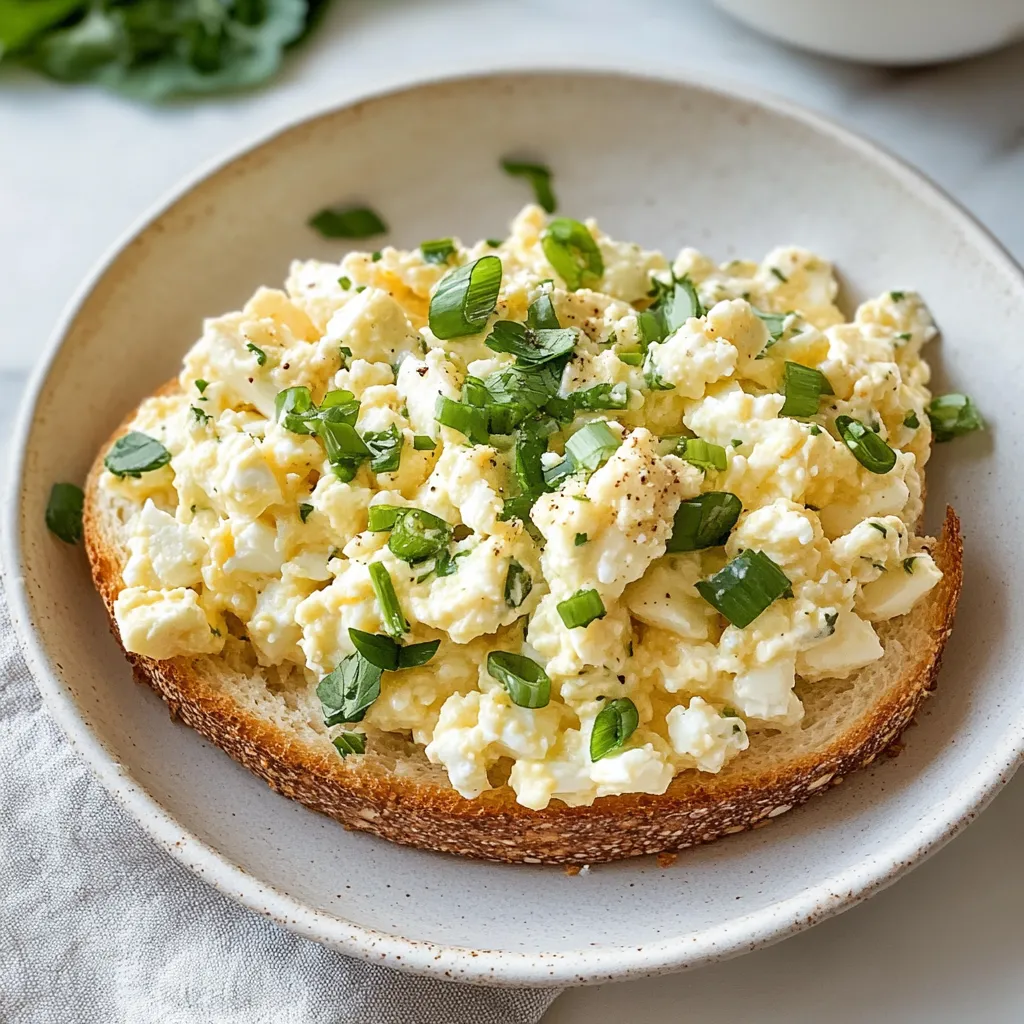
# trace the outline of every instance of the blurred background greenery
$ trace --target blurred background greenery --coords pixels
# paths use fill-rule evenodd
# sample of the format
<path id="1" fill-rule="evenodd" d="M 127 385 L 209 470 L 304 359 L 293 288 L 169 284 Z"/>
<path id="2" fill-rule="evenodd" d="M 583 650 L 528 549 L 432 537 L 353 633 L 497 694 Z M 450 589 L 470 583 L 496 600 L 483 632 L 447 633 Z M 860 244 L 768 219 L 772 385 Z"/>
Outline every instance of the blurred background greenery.
<path id="1" fill-rule="evenodd" d="M 330 0 L 0 0 L 0 63 L 19 62 L 57 80 L 69 82 L 91 81 L 143 100 L 156 102 L 177 96 L 242 89 L 262 83 L 277 73 L 286 50 L 301 43 L 317 25 Z"/>

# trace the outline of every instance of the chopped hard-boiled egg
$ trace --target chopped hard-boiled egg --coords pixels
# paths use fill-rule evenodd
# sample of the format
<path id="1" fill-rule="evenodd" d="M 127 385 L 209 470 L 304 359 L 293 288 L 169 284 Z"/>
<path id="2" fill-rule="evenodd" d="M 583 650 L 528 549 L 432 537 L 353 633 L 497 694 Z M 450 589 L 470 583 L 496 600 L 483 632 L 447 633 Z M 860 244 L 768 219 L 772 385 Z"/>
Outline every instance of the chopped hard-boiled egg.
<path id="1" fill-rule="evenodd" d="M 921 508 L 921 472 L 930 451 L 928 368 L 919 353 L 936 329 L 916 292 L 891 292 L 863 304 L 848 323 L 836 305 L 837 283 L 828 261 L 795 246 L 720 266 L 691 248 L 674 259 L 607 237 L 593 221 L 549 220 L 539 207 L 526 208 L 505 240 L 431 254 L 393 249 L 294 263 L 284 291 L 261 288 L 241 311 L 210 320 L 185 360 L 178 391 L 142 402 L 127 438 L 112 448 L 101 483 L 127 511 L 124 586 L 114 608 L 128 651 L 156 659 L 217 655 L 251 646 L 252 662 L 316 686 L 346 665 L 362 671 L 359 707 L 325 709 L 325 718 L 419 743 L 465 798 L 506 783 L 525 807 L 542 808 L 555 798 L 573 806 L 620 793 L 663 793 L 679 771 L 717 773 L 765 730 L 794 727 L 804 714 L 794 686 L 852 674 L 883 656 L 876 624 L 912 611 L 942 577 L 915 528 Z M 375 664 L 360 633 L 375 635 Z"/>

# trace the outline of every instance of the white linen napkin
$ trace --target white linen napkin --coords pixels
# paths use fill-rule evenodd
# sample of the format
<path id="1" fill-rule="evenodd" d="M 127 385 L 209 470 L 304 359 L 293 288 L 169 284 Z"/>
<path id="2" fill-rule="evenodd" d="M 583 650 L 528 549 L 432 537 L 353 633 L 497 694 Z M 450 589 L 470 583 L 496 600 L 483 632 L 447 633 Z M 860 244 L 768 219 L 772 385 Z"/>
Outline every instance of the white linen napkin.
<path id="1" fill-rule="evenodd" d="M 220 894 L 165 854 L 108 796 L 48 715 L 18 647 L 6 603 L 0 589 L 0 1020 L 7 1024 L 260 1024 L 536 1024 L 559 990 L 498 990 L 416 978 L 352 959 L 290 933 Z"/>

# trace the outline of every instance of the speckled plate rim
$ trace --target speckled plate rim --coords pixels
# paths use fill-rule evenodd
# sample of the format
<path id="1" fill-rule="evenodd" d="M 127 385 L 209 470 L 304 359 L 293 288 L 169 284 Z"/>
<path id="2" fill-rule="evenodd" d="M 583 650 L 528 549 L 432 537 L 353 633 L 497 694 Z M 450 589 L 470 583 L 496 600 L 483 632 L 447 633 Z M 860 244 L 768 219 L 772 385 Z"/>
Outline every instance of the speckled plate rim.
<path id="1" fill-rule="evenodd" d="M 110 794 L 180 863 L 233 899 L 297 933 L 357 957 L 410 972 L 473 983 L 506 986 L 578 985 L 639 978 L 697 967 L 751 951 L 793 935 L 872 896 L 937 851 L 980 813 L 1024 761 L 1024 718 L 1012 722 L 969 779 L 945 794 L 920 821 L 886 851 L 825 879 L 796 896 L 686 937 L 665 939 L 639 947 L 527 953 L 471 948 L 410 939 L 360 926 L 306 904 L 260 880 L 188 831 L 149 794 L 80 717 L 73 694 L 54 673 L 33 623 L 24 576 L 19 524 L 26 454 L 36 403 L 67 333 L 84 302 L 121 252 L 167 209 L 211 175 L 289 131 L 347 106 L 362 105 L 372 111 L 373 103 L 420 87 L 478 79 L 547 74 L 573 74 L 645 79 L 720 96 L 796 121 L 872 162 L 958 229 L 963 238 L 1006 278 L 1009 288 L 1024 302 L 1024 270 L 979 222 L 929 178 L 883 148 L 825 117 L 782 98 L 706 75 L 684 73 L 666 63 L 640 74 L 626 68 L 521 64 L 390 83 L 287 121 L 205 164 L 162 198 L 117 240 L 76 292 L 63 313 L 30 380 L 13 435 L 2 509 L 0 548 L 5 586 L 16 634 L 48 710 Z"/>

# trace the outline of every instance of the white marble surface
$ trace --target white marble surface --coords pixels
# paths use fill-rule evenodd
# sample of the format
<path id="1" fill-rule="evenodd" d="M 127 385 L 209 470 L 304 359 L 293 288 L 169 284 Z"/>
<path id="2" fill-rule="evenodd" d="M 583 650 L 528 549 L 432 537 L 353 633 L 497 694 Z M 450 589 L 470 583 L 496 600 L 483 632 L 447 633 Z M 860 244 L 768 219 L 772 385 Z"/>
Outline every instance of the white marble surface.
<path id="1" fill-rule="evenodd" d="M 931 69 L 891 72 L 835 63 L 783 49 L 731 23 L 700 0 L 593 0 L 589 3 L 548 0 L 337 0 L 322 31 L 271 89 L 245 97 L 152 110 L 94 91 L 61 88 L 17 72 L 0 75 L 0 425 L 8 425 L 24 380 L 65 302 L 93 263 L 166 188 L 216 154 L 297 114 L 373 87 L 445 72 L 525 65 L 646 67 L 653 61 L 755 85 L 826 112 L 879 141 L 916 164 L 984 221 L 1020 260 L 1024 251 L 1024 45 L 969 62 Z M 705 1018 L 797 1024 L 829 1019 L 836 1024 L 895 1019 L 907 1022 L 1014 1021 L 1024 1020 L 1024 930 L 1024 892 L 1019 867 L 1024 840 L 1024 780 L 1016 780 L 969 830 L 919 870 L 870 902 L 779 946 L 695 972 L 662 979 L 569 992 L 556 1001 L 545 1024 L 664 1022 Z M 839 197 L 839 216 L 857 216 L 855 197 Z"/>

